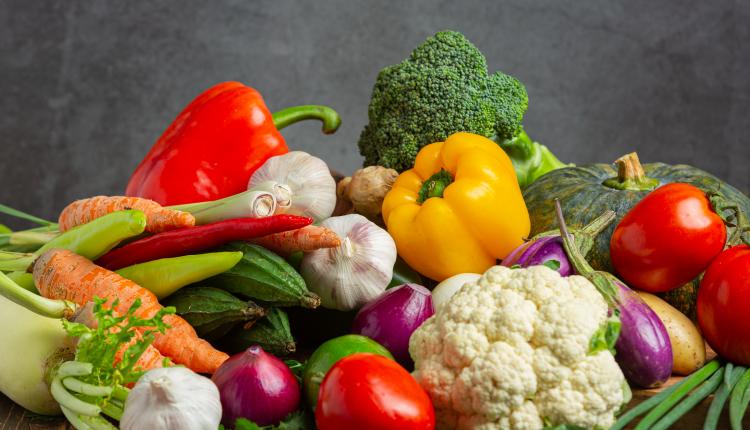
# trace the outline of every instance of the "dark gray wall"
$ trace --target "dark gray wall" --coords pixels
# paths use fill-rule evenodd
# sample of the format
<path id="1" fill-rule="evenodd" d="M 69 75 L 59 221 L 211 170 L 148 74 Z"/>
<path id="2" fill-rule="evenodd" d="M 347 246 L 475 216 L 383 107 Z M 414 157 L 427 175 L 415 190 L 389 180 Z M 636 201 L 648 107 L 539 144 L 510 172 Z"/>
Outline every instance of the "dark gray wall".
<path id="1" fill-rule="evenodd" d="M 205 88 L 222 80 L 239 80 L 260 89 L 272 110 L 295 104 L 316 103 L 331 105 L 340 112 L 345 123 L 335 137 L 320 136 L 317 124 L 298 125 L 284 132 L 290 146 L 322 156 L 334 167 L 349 173 L 361 164 L 355 141 L 365 122 L 370 91 L 379 68 L 401 61 L 419 42 L 436 31 L 449 28 L 463 31 L 486 55 L 491 70 L 500 69 L 523 80 L 530 95 L 530 108 L 525 121 L 527 132 L 553 149 L 561 159 L 577 162 L 610 161 L 627 151 L 638 150 L 643 161 L 685 162 L 705 168 L 746 191 L 750 186 L 750 53 L 750 3 L 743 1 L 658 2 L 649 0 L 605 2 L 596 0 L 383 2 L 346 0 L 306 2 L 272 1 L 82 1 L 0 0 L 0 202 L 52 218 L 69 200 L 91 195 L 121 193 L 133 168 L 181 108 Z"/>

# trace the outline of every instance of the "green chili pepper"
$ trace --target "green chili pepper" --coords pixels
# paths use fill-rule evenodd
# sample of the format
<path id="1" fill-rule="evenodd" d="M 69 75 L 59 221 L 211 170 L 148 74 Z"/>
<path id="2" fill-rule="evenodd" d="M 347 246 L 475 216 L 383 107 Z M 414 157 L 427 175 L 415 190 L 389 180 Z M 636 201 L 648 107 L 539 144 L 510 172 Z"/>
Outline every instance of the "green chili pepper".
<path id="1" fill-rule="evenodd" d="M 15 271 L 6 274 L 9 278 L 22 288 L 27 290 L 38 294 L 34 281 L 33 276 L 31 273 L 19 271 Z"/>
<path id="2" fill-rule="evenodd" d="M 49 250 L 57 248 L 67 249 L 91 260 L 96 260 L 124 240 L 139 235 L 144 231 L 146 224 L 146 217 L 143 212 L 135 210 L 113 212 L 76 227 L 65 232 L 56 237 L 37 250 L 34 254 L 40 255 Z"/>
<path id="3" fill-rule="evenodd" d="M 232 268 L 241 260 L 243 253 L 239 251 L 233 252 L 216 252 L 160 259 L 133 265 L 117 270 L 118 274 L 133 281 L 152 292 L 160 299 L 165 298 L 186 285 L 194 283 L 222 273 Z"/>

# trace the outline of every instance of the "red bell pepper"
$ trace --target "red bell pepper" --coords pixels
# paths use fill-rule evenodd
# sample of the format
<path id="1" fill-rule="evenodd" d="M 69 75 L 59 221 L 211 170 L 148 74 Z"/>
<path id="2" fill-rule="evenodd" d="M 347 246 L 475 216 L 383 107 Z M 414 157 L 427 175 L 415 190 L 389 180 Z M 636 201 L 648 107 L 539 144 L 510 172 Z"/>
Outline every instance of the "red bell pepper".
<path id="1" fill-rule="evenodd" d="M 338 114 L 330 108 L 316 105 L 298 106 L 282 110 L 272 115 L 266 106 L 259 92 L 238 82 L 224 82 L 211 87 L 191 102 L 165 131 L 133 173 L 127 186 L 126 195 L 148 198 L 164 205 L 173 205 L 213 200 L 245 191 L 251 174 L 270 157 L 289 152 L 285 141 L 278 130 L 286 126 L 305 119 L 317 119 L 323 122 L 323 132 L 327 134 L 335 132 L 341 122 Z"/>

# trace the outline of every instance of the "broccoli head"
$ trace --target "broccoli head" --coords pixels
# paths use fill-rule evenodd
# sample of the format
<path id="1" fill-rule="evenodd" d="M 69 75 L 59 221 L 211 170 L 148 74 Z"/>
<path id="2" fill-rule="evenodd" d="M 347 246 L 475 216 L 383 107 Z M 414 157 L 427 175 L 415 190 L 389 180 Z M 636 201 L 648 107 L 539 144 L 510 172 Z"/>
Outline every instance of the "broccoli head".
<path id="1" fill-rule="evenodd" d="M 409 57 L 401 63 L 383 69 L 377 77 L 368 111 L 369 123 L 362 132 L 359 141 L 360 152 L 365 158 L 365 165 L 380 165 L 402 171 L 411 167 L 420 148 L 431 143 L 443 140 L 454 132 L 465 131 L 483 135 L 501 141 L 513 138 L 520 131 L 522 119 L 528 105 L 528 96 L 522 83 L 516 79 L 500 72 L 488 74 L 486 60 L 482 53 L 459 32 L 443 31 L 429 38 L 413 51 Z"/>

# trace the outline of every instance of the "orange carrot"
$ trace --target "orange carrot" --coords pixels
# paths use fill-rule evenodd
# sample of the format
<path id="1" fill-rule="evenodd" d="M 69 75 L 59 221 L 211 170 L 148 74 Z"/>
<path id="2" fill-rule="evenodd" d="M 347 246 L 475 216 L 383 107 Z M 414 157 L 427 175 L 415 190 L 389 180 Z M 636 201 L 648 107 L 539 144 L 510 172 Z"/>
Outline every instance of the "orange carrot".
<path id="1" fill-rule="evenodd" d="M 298 229 L 264 236 L 251 241 L 281 255 L 288 255 L 298 251 L 307 252 L 323 248 L 333 248 L 339 246 L 341 243 L 340 239 L 335 232 L 327 228 L 313 225 L 304 227 Z"/>
<path id="2" fill-rule="evenodd" d="M 146 371 L 154 368 L 163 367 L 165 358 L 153 345 L 149 345 L 145 350 L 134 366 L 135 370 Z M 93 303 L 89 302 L 84 306 L 80 308 L 72 321 L 83 324 L 93 329 L 97 328 L 98 322 L 94 316 L 93 311 Z M 115 357 L 116 362 L 121 361 L 126 350 L 133 344 L 141 338 L 140 333 L 136 333 L 136 336 L 118 350 Z"/>
<path id="3" fill-rule="evenodd" d="M 168 230 L 185 227 L 195 226 L 195 218 L 191 213 L 173 210 L 165 208 L 155 201 L 136 197 L 112 196 L 97 196 L 85 199 L 77 200 L 69 204 L 60 214 L 58 222 L 60 231 L 65 231 L 78 225 L 84 224 L 109 213 L 121 210 L 136 209 L 144 212 L 147 218 L 146 232 L 157 233 Z"/>
<path id="4" fill-rule="evenodd" d="M 53 249 L 45 253 L 36 260 L 33 269 L 34 281 L 41 295 L 48 298 L 69 300 L 81 306 L 98 297 L 107 299 L 110 306 L 115 299 L 119 300 L 116 311 L 124 314 L 137 298 L 141 298 L 141 305 L 134 314 L 143 319 L 151 318 L 161 307 L 155 295 L 137 284 L 95 264 L 85 258 L 67 250 Z M 164 334 L 156 333 L 153 345 L 164 355 L 171 358 L 175 362 L 200 373 L 213 373 L 229 356 L 215 349 L 206 341 L 198 337 L 194 329 L 181 317 L 174 315 L 164 315 L 164 322 L 171 327 Z"/>

